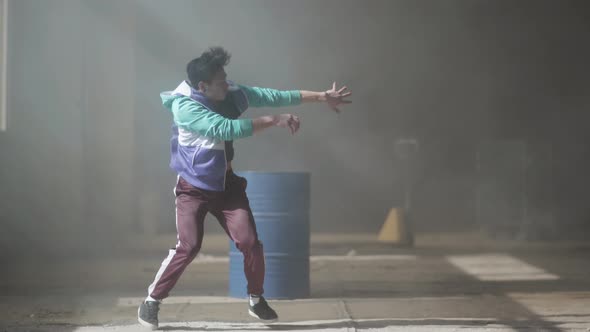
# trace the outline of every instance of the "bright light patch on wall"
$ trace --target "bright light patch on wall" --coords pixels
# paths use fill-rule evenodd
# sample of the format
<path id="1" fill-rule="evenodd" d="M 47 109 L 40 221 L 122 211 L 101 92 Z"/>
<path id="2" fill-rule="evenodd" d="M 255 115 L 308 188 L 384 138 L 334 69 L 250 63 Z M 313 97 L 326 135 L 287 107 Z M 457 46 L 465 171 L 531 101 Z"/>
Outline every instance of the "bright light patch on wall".
<path id="1" fill-rule="evenodd" d="M 8 15 L 7 10 L 7 4 L 8 0 L 0 0 L 0 130 L 5 131 L 7 127 L 7 114 L 6 103 L 7 96 L 6 92 L 7 88 L 7 20 Z"/>
<path id="2" fill-rule="evenodd" d="M 506 254 L 481 254 L 477 255 L 447 256 L 447 260 L 452 264 L 468 274 L 473 276 L 482 281 L 519 281 L 542 280 L 555 280 L 560 278 L 556 275 L 549 273 L 542 269 L 529 264 Z"/>

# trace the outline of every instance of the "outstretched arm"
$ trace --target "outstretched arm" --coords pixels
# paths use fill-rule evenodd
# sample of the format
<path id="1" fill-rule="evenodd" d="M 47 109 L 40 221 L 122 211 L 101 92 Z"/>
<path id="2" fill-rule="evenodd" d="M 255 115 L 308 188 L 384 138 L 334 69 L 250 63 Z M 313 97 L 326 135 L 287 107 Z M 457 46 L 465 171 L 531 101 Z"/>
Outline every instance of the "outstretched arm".
<path id="1" fill-rule="evenodd" d="M 297 105 L 303 102 L 326 102 L 334 112 L 340 112 L 338 105 L 351 103 L 351 101 L 343 99 L 353 94 L 347 90 L 347 86 L 339 89 L 336 88 L 336 84 L 334 81 L 332 88 L 326 91 L 319 92 L 303 90 L 293 90 L 285 91 L 266 88 L 251 87 L 240 85 L 240 87 L 247 97 L 250 106 L 257 107 L 277 107 Z"/>
<path id="2" fill-rule="evenodd" d="M 264 116 L 253 119 L 229 119 L 209 110 L 198 103 L 187 97 L 180 97 L 173 102 L 172 111 L 175 123 L 179 126 L 198 133 L 204 136 L 222 140 L 233 140 L 250 136 L 272 126 L 276 126 L 282 128 L 288 128 L 292 134 L 298 131 L 300 124 L 298 117 L 290 114 Z"/>
<path id="3" fill-rule="evenodd" d="M 353 94 L 351 93 L 346 86 L 339 89 L 338 90 L 336 86 L 336 82 L 334 82 L 331 89 L 323 92 L 307 91 L 304 90 L 300 91 L 301 95 L 302 102 L 326 102 L 332 110 L 338 113 L 340 112 L 339 105 L 344 104 L 349 104 L 353 101 L 343 99 Z"/>

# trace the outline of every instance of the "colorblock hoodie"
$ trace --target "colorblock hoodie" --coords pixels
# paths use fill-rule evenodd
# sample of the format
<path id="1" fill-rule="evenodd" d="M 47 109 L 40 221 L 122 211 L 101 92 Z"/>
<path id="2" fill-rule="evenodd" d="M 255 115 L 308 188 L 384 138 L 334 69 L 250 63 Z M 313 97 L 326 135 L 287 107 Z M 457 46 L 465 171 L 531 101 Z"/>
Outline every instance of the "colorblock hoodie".
<path id="1" fill-rule="evenodd" d="M 251 87 L 235 84 L 231 81 L 228 94 L 225 100 L 215 104 L 189 85 L 187 81 L 183 81 L 174 91 L 162 92 L 160 96 L 164 107 L 171 111 L 173 116 L 173 132 L 171 140 L 171 156 L 170 167 L 188 182 L 194 186 L 202 189 L 216 191 L 223 191 L 225 187 L 225 179 L 227 168 L 227 162 L 233 160 L 233 140 L 248 137 L 253 134 L 253 125 L 251 119 L 238 119 L 249 106 L 256 107 L 277 107 L 301 104 L 301 95 L 299 91 L 283 91 L 265 88 Z"/>

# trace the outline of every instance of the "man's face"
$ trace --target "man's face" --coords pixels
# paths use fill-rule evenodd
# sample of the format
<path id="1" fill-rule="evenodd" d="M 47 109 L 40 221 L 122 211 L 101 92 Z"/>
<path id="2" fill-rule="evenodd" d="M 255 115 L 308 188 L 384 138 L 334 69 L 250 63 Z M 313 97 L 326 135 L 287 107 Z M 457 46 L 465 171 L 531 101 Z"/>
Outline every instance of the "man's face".
<path id="1" fill-rule="evenodd" d="M 222 69 L 215 74 L 209 82 L 203 82 L 201 89 L 204 94 L 210 99 L 216 101 L 220 101 L 224 100 L 228 92 L 227 76 L 224 70 Z"/>

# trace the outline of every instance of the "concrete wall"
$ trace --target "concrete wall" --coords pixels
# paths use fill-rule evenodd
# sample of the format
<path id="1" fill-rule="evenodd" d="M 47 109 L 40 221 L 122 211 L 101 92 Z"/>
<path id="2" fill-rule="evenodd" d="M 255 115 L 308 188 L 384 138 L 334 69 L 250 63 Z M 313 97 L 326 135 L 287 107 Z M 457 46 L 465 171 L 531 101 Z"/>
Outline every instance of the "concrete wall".
<path id="1" fill-rule="evenodd" d="M 9 2 L 8 99 L 8 129 L 2 135 L 0 152 L 2 156 L 2 219 L 5 230 L 2 242 L 11 248 L 24 248 L 41 255 L 53 250 L 87 251 L 96 247 L 109 247 L 109 242 L 118 243 L 113 235 L 132 230 L 134 199 L 132 195 L 133 167 L 135 82 L 133 45 L 118 32 L 126 27 L 134 30 L 132 5 L 110 1 L 111 12 L 108 21 L 95 15 L 91 2 L 71 1 L 42 2 L 34 1 Z M 123 23 L 115 28 L 115 23 Z"/>

